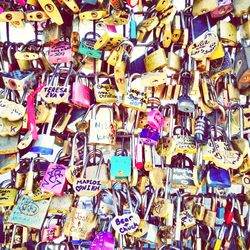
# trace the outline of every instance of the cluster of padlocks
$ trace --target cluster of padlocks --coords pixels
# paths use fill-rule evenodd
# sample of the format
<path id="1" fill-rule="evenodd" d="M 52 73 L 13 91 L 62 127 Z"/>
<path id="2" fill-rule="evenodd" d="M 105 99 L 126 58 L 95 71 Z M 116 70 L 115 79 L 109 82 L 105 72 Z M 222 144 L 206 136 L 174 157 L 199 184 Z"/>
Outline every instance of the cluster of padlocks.
<path id="1" fill-rule="evenodd" d="M 0 0 L 0 115 L 0 249 L 80 249 L 101 250 L 124 249 L 168 249 L 223 250 L 250 249 L 250 154 L 249 148 L 250 110 L 249 106 L 250 84 L 250 0 L 244 0 L 71 0 Z M 36 38 L 26 43 L 12 42 L 14 37 L 25 37 L 27 25 Z"/>

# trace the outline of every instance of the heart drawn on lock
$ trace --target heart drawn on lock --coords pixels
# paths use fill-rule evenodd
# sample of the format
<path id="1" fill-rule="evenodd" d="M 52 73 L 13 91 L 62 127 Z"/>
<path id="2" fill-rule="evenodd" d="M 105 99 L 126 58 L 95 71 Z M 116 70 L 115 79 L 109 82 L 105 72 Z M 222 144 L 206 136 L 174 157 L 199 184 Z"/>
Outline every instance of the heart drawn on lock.
<path id="1" fill-rule="evenodd" d="M 140 223 L 140 218 L 138 214 L 134 213 L 130 213 L 128 214 L 124 214 L 120 216 L 119 215 L 114 217 L 111 222 L 111 224 L 114 230 L 121 234 L 133 233 L 138 227 Z"/>
<path id="2" fill-rule="evenodd" d="M 90 179 L 82 178 L 78 178 L 74 181 L 73 186 L 73 188 L 76 194 L 81 197 L 81 196 L 92 197 L 98 194 L 101 190 L 101 184 L 102 186 L 101 180 L 97 179 Z"/>

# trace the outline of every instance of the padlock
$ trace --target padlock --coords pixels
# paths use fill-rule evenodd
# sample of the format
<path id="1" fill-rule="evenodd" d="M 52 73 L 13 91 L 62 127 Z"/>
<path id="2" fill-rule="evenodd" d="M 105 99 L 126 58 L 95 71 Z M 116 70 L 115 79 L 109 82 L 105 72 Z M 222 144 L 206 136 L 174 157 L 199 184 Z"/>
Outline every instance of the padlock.
<path id="1" fill-rule="evenodd" d="M 16 70 L 2 75 L 4 83 L 6 87 L 7 88 L 19 91 L 21 92 L 26 90 L 35 85 L 35 73 L 29 70 L 25 71 Z"/>
<path id="2" fill-rule="evenodd" d="M 239 26 L 239 30 L 242 38 L 245 39 L 250 39 L 250 33 L 249 29 L 250 23 L 250 19 L 248 19 L 248 20 L 244 22 Z"/>
<path id="3" fill-rule="evenodd" d="M 58 64 L 71 62 L 73 60 L 72 56 L 72 52 L 71 48 L 70 43 L 66 42 L 59 42 L 51 46 L 50 47 L 48 55 L 48 62 L 51 64 Z"/>
<path id="4" fill-rule="evenodd" d="M 217 236 L 216 239 L 214 246 L 214 248 L 212 249 L 216 250 L 220 250 L 222 245 L 223 240 L 225 236 L 226 226 L 224 225 L 222 225 L 219 230 L 218 238 Z"/>
<path id="5" fill-rule="evenodd" d="M 243 250 L 246 250 L 247 249 L 246 244 L 245 236 L 243 231 L 241 227 L 239 225 L 235 226 L 237 227 L 238 236 L 236 238 L 236 243 L 239 248 Z"/>
<path id="6" fill-rule="evenodd" d="M 62 25 L 64 22 L 60 12 L 58 8 L 52 0 L 48 0 L 42 1 L 43 0 L 38 0 L 38 2 L 42 8 L 51 19 L 58 25 Z"/>
<path id="7" fill-rule="evenodd" d="M 196 220 L 203 221 L 205 214 L 206 209 L 204 205 L 204 197 L 198 197 L 198 199 L 196 203 L 194 205 L 192 209 L 192 212 L 196 219 Z"/>
<path id="8" fill-rule="evenodd" d="M 74 180 L 73 185 L 74 192 L 79 196 L 93 197 L 97 195 L 101 190 L 102 184 L 100 179 L 99 178 L 103 161 L 103 155 L 101 151 L 100 150 L 96 150 L 94 151 L 90 151 L 83 160 L 83 169 L 82 169 L 80 177 Z M 85 177 L 86 173 L 87 166 L 89 163 L 90 158 L 94 158 L 94 162 L 98 156 L 99 160 L 97 163 L 97 167 L 96 172 L 93 178 L 88 178 L 86 175 Z M 88 167 L 92 168 L 94 167 L 90 166 Z"/>
<path id="9" fill-rule="evenodd" d="M 206 210 L 204 218 L 204 223 L 208 226 L 212 228 L 216 227 L 215 226 L 216 220 L 216 206 L 217 204 L 216 199 L 217 198 L 213 197 L 211 199 L 211 209 L 207 210 Z"/>
<path id="10" fill-rule="evenodd" d="M 92 119 L 90 120 L 89 131 L 89 140 L 88 142 L 92 144 L 101 144 L 114 145 L 116 140 L 116 124 L 114 120 L 113 119 L 113 110 L 112 106 L 102 104 L 98 104 L 93 107 L 92 115 Z M 104 109 L 108 110 L 109 115 L 109 119 L 103 120 L 103 116 L 101 119 L 100 117 L 100 113 L 102 112 L 98 112 L 102 109 Z"/>
<path id="11" fill-rule="evenodd" d="M 225 237 L 224 249 L 227 250 L 230 248 L 232 239 L 233 237 L 234 230 L 235 226 L 232 224 L 230 227 L 229 232 L 227 237 Z"/>
<path id="12" fill-rule="evenodd" d="M 109 15 L 109 11 L 108 7 L 109 3 L 107 0 L 104 0 L 98 3 L 98 4 L 94 6 L 91 4 L 84 4 L 81 9 L 85 11 L 80 12 L 79 15 L 80 20 L 87 20 L 91 21 L 95 20 L 99 20 L 99 19 L 107 17 Z"/>
<path id="13" fill-rule="evenodd" d="M 210 12 L 212 18 L 219 18 L 225 15 L 233 10 L 233 4 L 231 0 L 218 0 L 218 7 Z"/>
<path id="14" fill-rule="evenodd" d="M 193 188 L 195 189 L 198 182 L 198 175 L 196 175 L 194 166 L 192 160 L 188 157 L 184 155 L 182 157 L 182 154 L 178 154 L 172 157 L 171 165 L 173 166 L 171 172 L 171 186 L 174 188 Z"/>
<path id="15" fill-rule="evenodd" d="M 140 133 L 140 140 L 145 144 L 150 145 L 152 146 L 157 145 L 159 138 L 159 132 L 152 130 L 154 129 L 148 128 L 143 128 L 141 132 Z"/>
<path id="16" fill-rule="evenodd" d="M 204 35 L 204 37 L 196 39 L 194 27 L 196 27 L 193 23 L 197 18 L 191 20 L 191 27 L 192 39 L 193 43 L 188 47 L 188 54 L 193 58 L 196 60 L 202 60 L 202 59 L 210 57 L 214 52 L 216 52 L 213 56 L 217 55 L 218 57 L 217 58 L 223 54 L 222 51 L 221 46 L 219 47 L 217 51 L 216 50 L 218 46 L 219 42 L 219 40 L 217 34 L 211 31 L 211 28 L 209 20 L 207 15 L 205 15 L 206 21 L 206 22 L 202 20 L 206 28 L 205 31 L 207 31 Z M 198 35 L 204 34 L 204 30 L 202 30 L 201 34 L 199 33 Z"/>
<path id="17" fill-rule="evenodd" d="M 67 184 L 66 173 L 66 171 L 67 167 L 61 164 L 57 164 L 56 162 L 57 162 L 61 153 L 60 150 L 59 152 L 56 157 L 56 158 L 53 163 L 50 163 L 42 180 L 41 179 L 40 187 L 42 191 L 46 191 L 47 192 L 52 193 L 58 196 L 63 196 L 64 191 Z"/>
<path id="18" fill-rule="evenodd" d="M 177 71 L 177 72 L 181 70 L 181 56 L 176 54 L 173 49 L 174 49 L 174 44 L 172 44 L 171 49 L 168 54 L 168 63 L 167 67 L 171 69 L 172 70 Z"/>
<path id="19" fill-rule="evenodd" d="M 194 112 L 194 108 L 195 109 L 193 100 L 190 98 L 188 94 L 190 86 L 191 78 L 191 74 L 187 71 L 183 71 L 178 80 L 182 82 L 182 94 L 178 99 L 178 110 L 185 113 Z"/>
<path id="20" fill-rule="evenodd" d="M 151 51 L 148 55 L 148 49 L 146 46 L 146 55 L 144 59 L 144 64 L 147 72 L 150 72 L 158 69 L 162 69 L 164 67 L 168 65 L 168 63 L 165 51 L 163 48 L 159 48 L 159 44 L 157 44 L 157 50 Z"/>
<path id="21" fill-rule="evenodd" d="M 99 248 L 109 250 L 113 249 L 115 246 L 115 239 L 111 231 L 111 220 L 108 216 L 108 222 L 104 221 L 102 229 L 102 231 L 97 234 L 94 239 L 91 243 L 90 248 L 90 250 L 94 250 L 97 248 Z M 108 226 L 105 225 L 108 223 Z"/>
<path id="22" fill-rule="evenodd" d="M 111 164 L 110 173 L 113 178 L 117 178 L 117 179 L 131 176 L 131 168 L 132 160 L 128 153 L 125 149 L 118 149 L 115 151 L 115 155 L 111 157 Z M 122 155 L 117 155 L 120 154 Z"/>
<path id="23" fill-rule="evenodd" d="M 30 9 L 27 13 L 26 11 L 26 20 L 29 21 L 45 21 L 49 19 L 49 17 L 46 13 L 45 11 L 37 10 L 34 8 L 33 7 L 31 11 Z"/>
<path id="24" fill-rule="evenodd" d="M 234 0 L 233 3 L 234 10 L 234 14 L 238 17 L 245 15 L 247 15 L 249 12 L 249 7 L 250 9 L 249 2 L 246 0 Z"/>
<path id="25" fill-rule="evenodd" d="M 51 223 L 51 222 L 54 218 L 56 216 L 50 216 L 52 217 L 48 218 L 47 222 L 45 222 L 46 226 L 45 224 L 43 228 L 42 229 L 42 234 L 41 232 L 42 238 L 41 236 L 41 241 L 44 242 L 52 241 L 56 239 L 55 234 L 56 229 L 56 225 Z"/>
<path id="26" fill-rule="evenodd" d="M 69 92 L 70 88 L 69 83 L 71 75 L 73 71 L 73 65 L 71 62 L 69 67 L 61 67 L 60 68 L 59 63 L 52 74 L 47 76 L 47 84 L 41 89 L 40 94 L 42 98 L 46 103 L 50 103 L 59 104 L 63 102 L 67 102 L 70 94 Z M 63 84 L 58 81 L 62 81 L 63 78 Z"/>
<path id="27" fill-rule="evenodd" d="M 227 203 L 225 209 L 225 213 L 224 218 L 226 226 L 227 225 L 231 225 L 232 223 L 232 221 L 234 217 L 234 212 L 235 198 L 233 197 L 232 196 L 230 200 L 228 199 L 227 198 Z"/>
<path id="28" fill-rule="evenodd" d="M 55 23 L 48 23 L 44 29 L 44 44 L 46 45 L 50 45 L 58 43 L 60 41 L 62 34 L 62 26 Z"/>
<path id="29" fill-rule="evenodd" d="M 97 40 L 100 36 L 99 34 L 96 34 L 92 32 L 87 32 L 84 37 L 83 37 L 79 47 L 78 53 L 79 53 L 86 56 L 97 59 L 101 59 L 103 54 L 101 50 L 97 50 L 93 48 Z"/>
<path id="30" fill-rule="evenodd" d="M 117 101 L 117 95 L 116 93 L 114 84 L 112 82 L 112 76 L 111 76 L 104 72 L 99 72 L 101 73 L 96 73 L 95 76 L 94 81 L 95 79 L 94 91 L 95 99 L 97 103 L 112 103 Z"/>
<path id="31" fill-rule="evenodd" d="M 126 90 L 126 94 L 124 96 L 122 105 L 126 107 L 145 112 L 147 108 L 148 96 L 148 95 L 147 91 L 145 87 L 141 85 L 141 78 L 140 74 L 136 74 L 136 73 L 130 76 Z"/>
<path id="32" fill-rule="evenodd" d="M 195 0 L 192 7 L 192 14 L 193 16 L 197 16 L 205 14 L 218 8 L 218 0 L 213 0 L 208 3 L 207 1 L 203 0 Z"/>
<path id="33" fill-rule="evenodd" d="M 85 74 L 78 72 L 76 75 L 75 81 L 74 82 L 72 86 L 72 93 L 71 102 L 77 107 L 86 108 L 90 108 L 90 107 L 92 103 L 92 98 L 91 94 L 92 92 L 89 86 L 89 82 L 87 77 Z"/>
<path id="34" fill-rule="evenodd" d="M 111 15 L 103 19 L 103 23 L 107 25 L 117 26 L 118 25 L 126 25 L 128 23 L 129 19 L 129 9 L 127 8 L 122 9 L 124 10 L 118 9 L 120 10 L 116 9 L 112 11 L 114 12 L 111 12 Z"/>
<path id="35" fill-rule="evenodd" d="M 235 74 L 237 81 L 237 87 L 241 90 L 242 90 L 248 87 L 250 80 L 249 74 L 250 74 L 249 66 L 250 62 L 249 58 L 250 54 L 250 47 L 244 47 L 244 45 L 241 49 L 236 52 L 235 61 L 235 69 L 234 67 Z"/>
<path id="36" fill-rule="evenodd" d="M 114 76 L 117 88 L 120 93 L 125 94 L 126 92 L 126 80 L 125 76 L 126 74 L 130 68 L 130 60 L 133 53 L 134 46 L 132 42 L 124 40 L 117 48 L 118 49 L 118 53 L 116 59 L 116 61 L 114 67 Z"/>
<path id="37" fill-rule="evenodd" d="M 144 144 L 140 143 L 139 138 L 138 141 L 135 146 L 135 157 L 134 162 L 135 160 L 135 166 L 138 170 L 142 169 L 144 165 L 143 154 L 143 145 Z"/>
<path id="38" fill-rule="evenodd" d="M 236 46 L 237 44 L 237 30 L 236 26 L 229 22 L 223 21 L 223 20 L 219 22 L 219 36 L 222 43 L 226 45 L 232 46 Z"/>
<path id="39" fill-rule="evenodd" d="M 123 41 L 124 37 L 121 35 L 117 33 L 105 32 L 96 42 L 94 46 L 94 49 L 99 50 L 111 50 L 116 47 Z"/>
<path id="40" fill-rule="evenodd" d="M 56 110 L 56 109 L 57 108 L 53 107 L 50 112 L 50 114 L 48 126 L 46 134 L 42 132 L 42 133 L 38 135 L 38 140 L 33 143 L 31 148 L 30 151 L 34 153 L 42 154 L 47 155 L 52 155 L 53 153 L 54 144 L 55 140 L 55 136 L 51 136 L 50 133 L 51 133 L 52 125 L 54 118 Z M 43 127 L 43 132 L 45 128 L 45 124 Z"/>
<path id="41" fill-rule="evenodd" d="M 245 227 L 245 222 L 243 212 L 243 208 L 242 210 L 241 205 L 239 199 L 236 198 L 236 205 L 237 205 L 234 213 L 235 215 L 234 217 L 236 222 L 237 222 L 239 226 L 244 227 Z"/>
<path id="42" fill-rule="evenodd" d="M 0 193 L 1 199 L 0 204 L 2 207 L 13 206 L 15 203 L 15 201 L 17 193 L 17 189 L 12 187 L 11 188 L 12 184 L 11 181 L 7 180 L 5 180 L 0 183 Z"/>
<path id="43" fill-rule="evenodd" d="M 3 22 L 19 22 L 23 20 L 24 18 L 24 12 L 20 11 L 5 11 L 0 14 L 0 21 Z"/>
<path id="44" fill-rule="evenodd" d="M 159 19 L 156 14 L 155 12 L 154 14 L 154 8 L 152 8 L 148 10 L 148 14 L 146 16 L 145 14 L 144 20 L 143 20 L 138 24 L 137 31 L 137 40 L 142 43 L 144 43 L 148 38 L 153 29 L 156 28 L 159 23 Z"/>
<path id="45" fill-rule="evenodd" d="M 65 10 L 71 14 L 73 12 L 75 14 L 77 14 L 80 10 L 78 5 L 76 1 L 74 0 L 58 0 L 58 1 L 62 6 Z"/>

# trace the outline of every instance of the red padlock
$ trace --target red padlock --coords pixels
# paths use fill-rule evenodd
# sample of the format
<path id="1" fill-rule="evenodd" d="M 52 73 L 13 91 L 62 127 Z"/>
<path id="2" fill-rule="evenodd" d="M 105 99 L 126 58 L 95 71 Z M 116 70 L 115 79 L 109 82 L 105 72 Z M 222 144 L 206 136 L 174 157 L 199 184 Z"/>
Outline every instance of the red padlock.
<path id="1" fill-rule="evenodd" d="M 232 223 L 232 221 L 234 217 L 234 209 L 235 199 L 233 198 L 231 198 L 231 201 L 227 201 L 227 205 L 226 203 L 224 218 L 226 226 L 227 225 L 231 225 Z"/>
<path id="2" fill-rule="evenodd" d="M 126 0 L 127 4 L 132 8 L 133 8 L 138 5 L 139 0 Z"/>
<path id="3" fill-rule="evenodd" d="M 135 166 L 138 170 L 142 169 L 144 165 L 143 156 L 143 145 L 139 142 L 138 142 L 135 147 Z"/>
<path id="4" fill-rule="evenodd" d="M 91 105 L 91 90 L 88 85 L 88 81 L 86 76 L 84 73 L 78 72 L 80 73 L 77 73 L 75 81 L 72 86 L 72 97 L 71 102 L 75 105 L 79 107 L 85 108 L 89 108 Z"/>
<path id="5" fill-rule="evenodd" d="M 164 118 L 162 114 L 159 110 L 151 110 L 148 114 L 147 118 L 147 122 L 148 124 L 151 128 L 159 131 L 163 126 L 164 124 Z"/>

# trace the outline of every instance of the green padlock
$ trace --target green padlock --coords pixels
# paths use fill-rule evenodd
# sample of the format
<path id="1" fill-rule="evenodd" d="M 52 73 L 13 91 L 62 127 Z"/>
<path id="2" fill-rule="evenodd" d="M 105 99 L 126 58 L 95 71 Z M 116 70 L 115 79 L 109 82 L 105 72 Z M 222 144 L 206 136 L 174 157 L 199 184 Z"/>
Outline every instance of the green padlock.
<path id="1" fill-rule="evenodd" d="M 102 57 L 103 51 L 94 49 L 94 43 L 95 45 L 97 38 L 96 40 L 95 35 L 98 39 L 100 36 L 100 35 L 93 32 L 87 32 L 81 42 L 79 48 L 78 52 L 86 56 L 97 59 L 101 59 Z"/>

